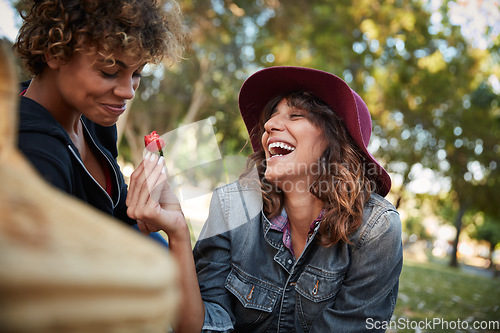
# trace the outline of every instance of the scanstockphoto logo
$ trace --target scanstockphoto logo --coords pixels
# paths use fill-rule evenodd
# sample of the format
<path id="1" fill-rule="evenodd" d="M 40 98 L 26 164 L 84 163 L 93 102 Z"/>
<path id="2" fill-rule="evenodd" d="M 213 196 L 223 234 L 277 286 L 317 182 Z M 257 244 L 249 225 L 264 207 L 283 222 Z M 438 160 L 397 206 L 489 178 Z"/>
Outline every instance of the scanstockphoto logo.
<path id="1" fill-rule="evenodd" d="M 500 331 L 500 321 L 477 321 L 457 319 L 455 320 L 447 320 L 443 318 L 426 318 L 422 320 L 412 320 L 405 318 L 398 318 L 397 320 L 385 321 L 378 321 L 371 318 L 367 318 L 365 324 L 366 330 L 382 330 L 386 331 L 411 330 L 415 332 L 440 332 L 445 330 L 464 331 Z"/>

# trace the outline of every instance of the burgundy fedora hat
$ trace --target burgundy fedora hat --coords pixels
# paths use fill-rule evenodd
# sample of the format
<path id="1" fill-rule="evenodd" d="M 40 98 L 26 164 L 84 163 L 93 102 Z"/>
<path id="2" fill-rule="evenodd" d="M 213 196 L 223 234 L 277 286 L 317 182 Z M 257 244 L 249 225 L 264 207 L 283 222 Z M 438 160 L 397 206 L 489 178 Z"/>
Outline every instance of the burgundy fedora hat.
<path id="1" fill-rule="evenodd" d="M 312 94 L 330 106 L 342 119 L 352 137 L 365 156 L 369 174 L 374 175 L 377 179 L 377 193 L 384 196 L 388 193 L 391 187 L 391 179 L 386 170 L 381 166 L 367 149 L 372 130 L 371 116 L 366 105 L 359 95 L 355 92 L 340 78 L 327 72 L 309 68 L 286 66 L 271 67 L 258 71 L 249 77 L 243 84 L 239 94 L 239 108 L 249 134 L 254 151 L 262 150 L 261 138 L 255 136 L 254 129 L 259 123 L 260 116 L 265 106 L 272 98 L 285 93 L 296 91 L 304 91 Z"/>

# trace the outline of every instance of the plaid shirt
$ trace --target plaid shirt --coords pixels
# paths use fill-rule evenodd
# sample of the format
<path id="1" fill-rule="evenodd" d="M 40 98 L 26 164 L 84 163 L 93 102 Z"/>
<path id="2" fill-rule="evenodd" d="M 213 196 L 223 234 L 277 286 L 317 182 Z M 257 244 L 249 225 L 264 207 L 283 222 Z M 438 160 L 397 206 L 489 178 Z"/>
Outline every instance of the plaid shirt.
<path id="1" fill-rule="evenodd" d="M 283 232 L 283 242 L 286 248 L 289 249 L 293 256 L 295 257 L 292 244 L 291 235 L 291 229 L 288 217 L 285 208 L 283 208 L 280 215 L 275 217 L 270 220 L 271 225 L 271 229 Z M 309 240 L 313 233 L 316 228 L 321 221 L 324 215 L 325 211 L 326 210 L 322 209 L 318 217 L 311 223 L 308 234 L 307 238 Z"/>

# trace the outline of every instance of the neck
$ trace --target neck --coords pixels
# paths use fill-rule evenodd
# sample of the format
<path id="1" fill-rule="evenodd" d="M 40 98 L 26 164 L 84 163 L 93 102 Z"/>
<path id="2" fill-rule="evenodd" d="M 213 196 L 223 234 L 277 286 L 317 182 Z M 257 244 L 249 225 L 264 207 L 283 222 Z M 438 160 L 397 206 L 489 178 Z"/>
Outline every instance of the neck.
<path id="1" fill-rule="evenodd" d="M 65 101 L 59 89 L 58 83 L 53 75 L 52 70 L 47 70 L 33 78 L 24 96 L 34 100 L 48 110 L 51 114 L 63 127 L 68 133 L 71 136 L 77 135 L 81 130 L 80 118 L 81 113 L 69 106 Z"/>
<path id="2" fill-rule="evenodd" d="M 319 215 L 323 207 L 324 203 L 309 192 L 305 193 L 299 193 L 296 192 L 292 193 L 286 193 L 284 205 L 292 228 L 298 228 L 307 234 L 308 231 L 311 224 Z"/>
<path id="3" fill-rule="evenodd" d="M 287 212 L 288 218 L 290 224 L 292 244 L 296 257 L 300 256 L 304 250 L 307 242 L 307 237 L 312 223 L 320 213 L 323 206 L 322 202 L 310 193 L 306 193 L 297 193 L 291 196 L 287 194 L 285 196 L 285 208 Z"/>

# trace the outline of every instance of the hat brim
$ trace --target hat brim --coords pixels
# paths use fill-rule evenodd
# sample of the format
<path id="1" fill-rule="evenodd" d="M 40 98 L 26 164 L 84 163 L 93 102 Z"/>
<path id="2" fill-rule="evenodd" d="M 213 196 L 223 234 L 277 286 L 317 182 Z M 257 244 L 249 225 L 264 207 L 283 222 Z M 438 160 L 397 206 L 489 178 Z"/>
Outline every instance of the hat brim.
<path id="1" fill-rule="evenodd" d="M 295 91 L 305 91 L 312 94 L 330 106 L 342 119 L 352 137 L 367 159 L 368 171 L 378 179 L 377 193 L 384 196 L 389 192 L 391 185 L 391 179 L 386 170 L 381 166 L 367 149 L 371 134 L 371 118 L 365 103 L 342 79 L 328 72 L 307 68 L 288 66 L 279 66 L 263 69 L 253 74 L 243 84 L 239 94 L 239 108 L 250 137 L 251 142 L 254 152 L 262 149 L 261 139 L 254 132 L 254 128 L 258 125 L 261 114 L 266 104 L 273 98 L 279 95 Z"/>

